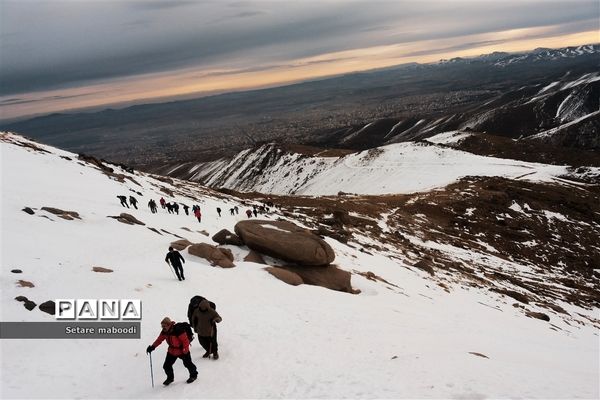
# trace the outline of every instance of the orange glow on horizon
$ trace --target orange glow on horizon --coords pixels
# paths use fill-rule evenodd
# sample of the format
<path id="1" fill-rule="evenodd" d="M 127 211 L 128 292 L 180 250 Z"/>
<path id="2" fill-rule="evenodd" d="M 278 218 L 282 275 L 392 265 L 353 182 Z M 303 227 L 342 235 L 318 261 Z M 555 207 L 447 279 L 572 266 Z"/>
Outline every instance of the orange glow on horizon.
<path id="1" fill-rule="evenodd" d="M 496 51 L 515 52 L 527 51 L 539 47 L 549 47 L 553 48 L 596 43 L 600 41 L 599 32 L 595 30 L 566 35 L 546 36 L 552 27 L 543 27 L 494 32 L 468 36 L 365 48 L 332 53 L 286 62 L 285 66 L 273 65 L 258 71 L 244 71 L 216 68 L 190 69 L 122 78 L 109 82 L 68 89 L 29 93 L 0 98 L 0 100 L 17 97 L 31 102 L 20 104 L 8 104 L 0 107 L 0 115 L 3 119 L 84 108 L 145 103 L 199 97 L 219 93 L 279 86 L 314 79 L 414 62 L 425 63 L 456 57 L 471 57 Z M 442 51 L 464 43 L 478 43 L 484 44 L 462 50 Z M 492 41 L 499 44 L 485 44 Z M 57 100 L 56 96 L 65 97 Z"/>

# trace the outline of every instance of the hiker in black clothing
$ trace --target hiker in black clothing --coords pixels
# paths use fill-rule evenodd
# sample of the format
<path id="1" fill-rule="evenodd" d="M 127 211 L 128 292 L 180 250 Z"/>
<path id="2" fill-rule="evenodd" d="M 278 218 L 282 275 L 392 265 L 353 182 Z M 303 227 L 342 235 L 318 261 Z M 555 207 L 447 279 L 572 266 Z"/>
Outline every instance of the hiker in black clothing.
<path id="1" fill-rule="evenodd" d="M 185 263 L 184 259 L 179 252 L 175 250 L 171 247 L 169 247 L 169 251 L 165 257 L 165 261 L 172 266 L 179 281 L 185 280 L 183 268 L 181 262 Z"/>
<path id="2" fill-rule="evenodd" d="M 137 199 L 135 197 L 131 196 L 129 197 L 129 201 L 136 210 L 137 210 Z"/>
<path id="3" fill-rule="evenodd" d="M 234 208 L 230 208 L 230 215 L 232 215 L 232 217 L 235 213 L 235 212 Z"/>
<path id="4" fill-rule="evenodd" d="M 239 214 L 239 210 L 238 206 L 234 206 L 235 213 L 236 215 Z"/>
<path id="5" fill-rule="evenodd" d="M 129 207 L 128 203 L 127 205 L 127 200 L 126 196 L 121 195 L 117 195 L 119 196 L 115 196 L 120 199 L 120 204 L 124 207 L 130 208 Z"/>
<path id="6" fill-rule="evenodd" d="M 175 201 L 173 204 L 173 208 L 175 211 L 178 216 L 179 214 L 179 206 Z"/>
<path id="7" fill-rule="evenodd" d="M 152 199 L 148 202 L 148 207 L 149 207 L 152 213 L 157 213 L 157 206 L 156 202 Z"/>
<path id="8" fill-rule="evenodd" d="M 166 207 L 169 214 L 172 214 L 173 212 L 173 205 L 169 202 L 170 203 L 166 203 Z"/>
<path id="9" fill-rule="evenodd" d="M 257 217 L 257 211 L 255 207 L 253 210 L 254 211 L 252 211 L 255 218 Z"/>
<path id="10" fill-rule="evenodd" d="M 188 206 L 184 204 L 182 204 L 184 211 L 186 215 L 189 215 L 189 206 Z"/>
<path id="11" fill-rule="evenodd" d="M 221 208 L 217 207 L 216 209 L 219 217 L 221 217 Z"/>

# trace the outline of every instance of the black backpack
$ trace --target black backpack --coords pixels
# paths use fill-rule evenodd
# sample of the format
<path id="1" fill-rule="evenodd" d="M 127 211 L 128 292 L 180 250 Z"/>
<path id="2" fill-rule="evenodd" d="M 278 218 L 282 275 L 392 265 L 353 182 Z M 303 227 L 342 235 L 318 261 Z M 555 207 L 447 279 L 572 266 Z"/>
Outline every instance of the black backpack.
<path id="1" fill-rule="evenodd" d="M 192 342 L 194 337 L 192 329 L 190 324 L 186 322 L 179 322 L 174 325 L 172 333 L 174 336 L 178 336 L 182 334 L 181 333 L 185 332 L 187 336 L 190 343 Z"/>
<path id="2" fill-rule="evenodd" d="M 188 308 L 188 313 L 187 313 L 190 324 L 192 323 L 192 315 L 194 311 L 199 305 L 201 301 L 206 300 L 204 297 L 198 295 L 191 298 Z M 212 309 L 216 310 L 216 306 L 214 302 L 210 301 L 209 300 L 209 304 Z"/>

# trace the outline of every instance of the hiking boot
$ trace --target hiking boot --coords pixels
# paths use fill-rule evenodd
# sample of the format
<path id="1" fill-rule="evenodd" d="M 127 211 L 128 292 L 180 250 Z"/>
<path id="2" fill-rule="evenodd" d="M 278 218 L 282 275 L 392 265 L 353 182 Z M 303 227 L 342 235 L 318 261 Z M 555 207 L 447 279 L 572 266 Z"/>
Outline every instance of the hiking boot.
<path id="1" fill-rule="evenodd" d="M 219 355 L 218 352 L 214 352 L 213 355 L 213 360 L 215 360 L 219 359 Z"/>
<path id="2" fill-rule="evenodd" d="M 164 386 L 167 386 L 173 382 L 175 380 L 172 378 L 167 378 L 163 383 Z"/>
<path id="3" fill-rule="evenodd" d="M 202 357 L 203 358 L 207 358 L 211 355 L 210 354 L 208 351 L 204 353 Z"/>
<path id="4" fill-rule="evenodd" d="M 190 376 L 186 382 L 187 384 L 188 382 L 188 384 L 193 382 L 197 379 L 197 375 L 193 375 L 191 376 Z"/>

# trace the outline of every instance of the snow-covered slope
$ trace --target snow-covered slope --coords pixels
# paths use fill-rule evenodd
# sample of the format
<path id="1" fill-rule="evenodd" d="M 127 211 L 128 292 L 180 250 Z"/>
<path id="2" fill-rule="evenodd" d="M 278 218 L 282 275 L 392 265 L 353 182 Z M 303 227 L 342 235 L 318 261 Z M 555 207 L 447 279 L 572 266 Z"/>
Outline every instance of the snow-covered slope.
<path id="1" fill-rule="evenodd" d="M 527 317 L 498 293 L 460 283 L 438 286 L 428 273 L 411 267 L 401 255 L 391 257 L 385 252 L 361 252 L 355 242 L 346 245 L 326 237 L 336 253 L 336 265 L 353 273 L 352 284 L 362 294 L 352 295 L 309 285 L 289 286 L 266 273 L 261 265 L 242 261 L 248 249 L 231 246 L 237 268 L 219 269 L 184 251 L 186 281 L 176 282 L 163 261 L 170 242 L 182 236 L 194 242 L 211 242 L 200 230 L 213 234 L 223 228 L 231 229 L 242 216 L 217 216 L 215 208 L 245 207 L 240 200 L 189 183 L 118 170 L 108 174 L 70 153 L 47 147 L 11 134 L 2 134 L 0 148 L 2 170 L 1 235 L 2 263 L 0 320 L 5 321 L 54 321 L 54 317 L 35 308 L 29 312 L 14 297 L 24 296 L 37 303 L 60 298 L 135 298 L 143 300 L 142 340 L 1 340 L 1 398 L 504 398 L 598 398 L 598 350 L 597 308 L 589 309 L 566 303 L 560 305 L 578 320 L 552 315 L 551 323 Z M 175 384 L 162 388 L 164 344 L 153 353 L 156 388 L 150 386 L 149 360 L 144 351 L 160 331 L 159 321 L 167 315 L 179 321 L 185 320 L 188 299 L 199 293 L 216 302 L 223 321 L 219 327 L 220 361 L 203 359 L 197 341 L 192 348 L 192 357 L 199 370 L 199 379 L 191 385 L 184 384 L 187 374 L 180 361 L 175 364 Z M 395 162 L 425 153 L 437 160 L 455 161 L 452 154 L 433 146 L 386 148 L 382 154 L 359 154 L 346 161 L 326 160 L 321 165 L 333 165 L 341 171 L 364 170 L 361 165 L 372 157 L 380 163 Z M 151 214 L 145 203 L 163 196 L 168 200 L 202 206 L 203 222 L 199 223 L 191 216 L 169 214 L 159 208 L 158 214 Z M 498 169 L 509 174 L 532 172 L 544 179 L 557 171 L 549 167 L 499 162 L 497 166 L 482 163 L 481 168 Z M 81 219 L 65 220 L 40 209 L 45 206 L 78 212 Z M 116 195 L 135 195 L 140 202 L 139 210 L 125 210 L 116 199 Z M 109 217 L 126 211 L 147 225 L 125 225 Z M 429 242 L 421 243 L 469 258 L 481 255 Z M 529 274 L 527 266 L 506 262 L 503 268 Z M 113 273 L 100 274 L 92 271 L 93 265 L 114 269 Z M 481 261 L 493 266 L 500 262 L 497 257 L 487 257 Z M 359 275 L 370 271 L 386 281 Z M 18 280 L 30 281 L 35 287 L 20 287 Z M 264 218 L 287 218 L 277 212 Z M 386 218 L 373 223 L 386 227 Z M 384 179 L 383 174 L 373 176 L 372 181 Z M 30 206 L 33 216 L 21 210 Z M 452 169 L 452 162 L 439 168 Z M 416 174 L 420 168 L 408 164 Z"/>
<path id="2" fill-rule="evenodd" d="M 202 180 L 206 185 L 244 191 L 255 191 L 263 193 L 308 195 L 330 195 L 342 192 L 364 194 L 411 193 L 445 186 L 465 176 L 502 176 L 517 179 L 524 177 L 529 180 L 546 181 L 566 173 L 566 167 L 554 166 L 480 156 L 433 144 L 408 142 L 389 145 L 339 157 L 317 157 L 285 152 L 274 145 L 266 145 L 254 150 L 247 150 L 240 153 L 225 166 L 220 160 L 218 169 L 209 164 L 201 168 L 215 172 Z M 440 141 L 444 141 L 446 136 L 440 136 Z"/>

